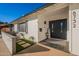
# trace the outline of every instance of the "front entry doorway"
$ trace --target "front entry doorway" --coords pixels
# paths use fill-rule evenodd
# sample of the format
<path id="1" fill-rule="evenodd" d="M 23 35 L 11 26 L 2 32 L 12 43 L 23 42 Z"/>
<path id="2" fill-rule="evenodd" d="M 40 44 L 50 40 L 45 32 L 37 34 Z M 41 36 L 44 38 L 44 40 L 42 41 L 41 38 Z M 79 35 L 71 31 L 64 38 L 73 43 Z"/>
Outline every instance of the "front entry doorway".
<path id="1" fill-rule="evenodd" d="M 54 48 L 67 52 L 69 52 L 69 45 L 67 41 L 67 19 L 61 19 L 57 20 L 49 21 L 50 34 L 50 38 L 49 38 L 46 40 L 41 42 L 41 43 L 50 47 Z"/>
<path id="2" fill-rule="evenodd" d="M 60 20 L 49 21 L 50 34 L 50 37 L 53 38 L 66 39 L 67 37 L 67 19 L 58 19 Z"/>

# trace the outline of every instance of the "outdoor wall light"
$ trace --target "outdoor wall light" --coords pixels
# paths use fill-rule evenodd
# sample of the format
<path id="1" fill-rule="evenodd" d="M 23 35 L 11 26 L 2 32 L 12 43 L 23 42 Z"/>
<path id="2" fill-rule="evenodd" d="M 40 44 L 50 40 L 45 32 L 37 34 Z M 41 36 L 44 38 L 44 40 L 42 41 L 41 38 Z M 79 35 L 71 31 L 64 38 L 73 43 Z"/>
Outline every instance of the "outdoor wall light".
<path id="1" fill-rule="evenodd" d="M 44 21 L 44 24 L 46 24 L 46 21 Z"/>

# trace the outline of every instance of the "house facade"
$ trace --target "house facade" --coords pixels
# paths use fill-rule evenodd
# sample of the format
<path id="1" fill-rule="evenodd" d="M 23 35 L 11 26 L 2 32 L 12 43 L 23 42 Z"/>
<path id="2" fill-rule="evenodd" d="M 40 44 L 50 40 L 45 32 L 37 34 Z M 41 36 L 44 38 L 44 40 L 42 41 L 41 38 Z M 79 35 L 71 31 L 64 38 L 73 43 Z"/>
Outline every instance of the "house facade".
<path id="1" fill-rule="evenodd" d="M 79 45 L 78 47 L 79 43 L 79 35 L 78 37 L 79 33 L 78 23 L 79 21 L 78 22 L 79 10 L 79 4 L 74 4 L 76 3 L 72 4 L 61 3 L 58 3 L 54 4 L 47 4 L 49 5 L 45 7 L 34 12 L 27 15 L 23 16 L 20 18 L 12 22 L 13 25 L 14 23 L 13 31 L 17 32 L 24 33 L 25 38 L 34 37 L 34 40 L 33 41 L 37 43 L 46 39 L 47 38 L 57 38 L 62 39 L 67 41 L 69 46 L 69 52 L 73 53 L 74 54 L 79 55 Z"/>

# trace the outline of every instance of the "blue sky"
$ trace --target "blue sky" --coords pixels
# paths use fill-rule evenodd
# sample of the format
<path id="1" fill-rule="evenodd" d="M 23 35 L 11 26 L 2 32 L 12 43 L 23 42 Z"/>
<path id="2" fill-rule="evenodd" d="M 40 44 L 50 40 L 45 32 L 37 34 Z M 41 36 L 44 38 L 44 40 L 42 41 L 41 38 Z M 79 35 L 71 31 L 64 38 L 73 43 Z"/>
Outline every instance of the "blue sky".
<path id="1" fill-rule="evenodd" d="M 43 6 L 45 4 L 41 3 L 0 3 L 0 21 L 4 22 L 8 22 L 8 23 L 22 16 L 23 15 L 33 11 L 34 10 Z"/>

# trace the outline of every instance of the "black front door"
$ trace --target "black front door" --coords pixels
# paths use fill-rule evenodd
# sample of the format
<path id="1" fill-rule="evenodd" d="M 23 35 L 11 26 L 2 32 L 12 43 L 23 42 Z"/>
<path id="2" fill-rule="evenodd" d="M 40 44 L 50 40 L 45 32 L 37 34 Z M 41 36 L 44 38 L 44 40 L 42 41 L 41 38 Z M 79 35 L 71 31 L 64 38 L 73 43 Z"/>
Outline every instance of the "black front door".
<path id="1" fill-rule="evenodd" d="M 50 32 L 51 38 L 55 38 L 66 39 L 67 35 L 67 19 L 64 19 L 60 20 L 50 21 L 49 24 Z"/>

